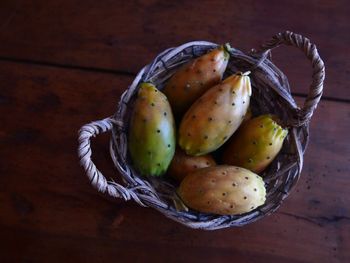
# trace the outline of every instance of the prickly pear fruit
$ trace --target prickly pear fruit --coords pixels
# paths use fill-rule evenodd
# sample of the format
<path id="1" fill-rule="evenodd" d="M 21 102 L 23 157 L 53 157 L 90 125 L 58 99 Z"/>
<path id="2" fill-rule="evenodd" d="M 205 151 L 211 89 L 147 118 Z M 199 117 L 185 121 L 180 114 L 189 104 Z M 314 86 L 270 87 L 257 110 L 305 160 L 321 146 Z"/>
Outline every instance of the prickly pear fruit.
<path id="1" fill-rule="evenodd" d="M 228 139 L 237 129 L 240 125 L 247 111 L 250 102 L 251 90 L 250 78 L 246 75 L 250 73 L 238 73 L 227 78 L 221 83 L 215 86 L 210 89 L 196 101 L 186 113 L 181 122 L 179 130 L 179 146 L 189 155 L 199 156 L 213 151 L 217 149 L 228 140 Z"/>
<path id="2" fill-rule="evenodd" d="M 211 213 L 223 215 L 234 215 L 249 212 L 265 203 L 266 196 L 266 191 L 263 180 L 261 177 L 246 169 L 233 166 L 223 165 L 200 169 L 186 176 L 179 186 L 178 193 L 185 204 L 189 207 L 200 212 Z"/>
<path id="3" fill-rule="evenodd" d="M 204 55 L 193 60 L 181 67 L 171 78 L 165 87 L 163 91 L 168 98 L 173 110 L 173 112 L 176 118 L 181 118 L 186 111 L 193 103 L 199 97 L 207 90 L 221 81 L 224 72 L 227 66 L 229 55 L 225 47 L 222 46 Z"/>
<path id="4" fill-rule="evenodd" d="M 176 143 L 174 121 L 171 109 L 168 101 L 165 95 L 158 90 L 155 86 L 149 83 L 142 83 L 139 89 L 131 118 L 129 130 L 128 143 L 130 154 L 134 167 L 139 171 L 141 175 L 161 176 L 166 171 L 174 155 Z"/>
<path id="5" fill-rule="evenodd" d="M 223 162 L 227 164 L 240 166 L 248 169 L 256 173 L 260 173 L 262 171 L 272 162 L 282 148 L 283 142 L 288 133 L 288 130 L 281 127 L 278 123 L 277 117 L 270 115 L 262 115 L 245 122 L 228 143 L 228 144 L 223 153 Z"/>
<path id="6" fill-rule="evenodd" d="M 176 149 L 175 154 L 171 163 L 168 169 L 167 174 L 175 179 L 179 180 L 177 181 L 182 181 L 185 176 L 190 173 L 198 169 L 216 165 L 216 163 L 212 156 L 208 154 L 209 155 L 197 156 L 190 156 L 186 154 L 182 150 L 178 149 Z"/>

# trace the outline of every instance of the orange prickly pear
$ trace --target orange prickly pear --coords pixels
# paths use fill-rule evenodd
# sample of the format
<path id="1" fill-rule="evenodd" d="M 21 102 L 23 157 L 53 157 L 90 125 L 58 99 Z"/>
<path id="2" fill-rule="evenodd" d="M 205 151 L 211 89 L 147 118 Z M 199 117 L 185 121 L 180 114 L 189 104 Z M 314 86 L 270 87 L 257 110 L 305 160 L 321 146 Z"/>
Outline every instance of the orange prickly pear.
<path id="1" fill-rule="evenodd" d="M 195 171 L 195 170 L 211 166 L 215 166 L 216 164 L 215 160 L 213 159 L 211 155 L 195 156 L 190 156 L 186 154 L 182 150 L 178 149 L 176 149 L 174 157 L 171 163 L 167 172 L 167 174 L 176 179 L 179 181 L 183 180 L 184 177 L 191 172 Z"/>
<path id="2" fill-rule="evenodd" d="M 228 143 L 223 154 L 223 162 L 227 164 L 240 166 L 248 169 L 256 173 L 259 173 L 265 169 L 273 160 L 277 155 L 281 149 L 284 141 L 288 133 L 288 130 L 281 127 L 278 123 L 277 117 L 270 115 L 262 115 L 245 122 Z"/>
<path id="3" fill-rule="evenodd" d="M 181 122 L 179 130 L 179 146 L 189 155 L 199 156 L 214 151 L 224 144 L 240 125 L 247 111 L 250 102 L 251 90 L 250 78 L 248 76 L 249 73 L 238 73 L 225 79 L 224 81 L 210 89 L 196 101 L 186 113 Z"/>
<path id="4" fill-rule="evenodd" d="M 233 166 L 221 165 L 210 167 L 197 170 L 187 175 L 181 183 L 177 192 L 184 204 L 191 208 L 200 212 L 210 213 L 222 215 L 234 215 L 249 212 L 265 203 L 266 197 L 266 191 L 263 180 L 261 177 L 246 169 Z"/>
<path id="5" fill-rule="evenodd" d="M 133 162 L 134 167 L 139 171 L 141 175 L 148 176 L 159 176 L 165 173 L 174 155 L 176 143 L 174 121 L 171 109 L 168 101 L 165 95 L 158 90 L 155 86 L 149 83 L 142 83 L 139 89 L 131 118 L 128 137 L 128 143 L 130 155 Z"/>
<path id="6" fill-rule="evenodd" d="M 163 90 L 164 93 L 168 98 L 176 118 L 180 119 L 193 102 L 203 94 L 207 90 L 221 81 L 224 72 L 227 66 L 229 54 L 226 50 L 230 47 L 226 45 L 213 50 L 212 51 L 193 60 L 181 67 L 171 78 Z"/>

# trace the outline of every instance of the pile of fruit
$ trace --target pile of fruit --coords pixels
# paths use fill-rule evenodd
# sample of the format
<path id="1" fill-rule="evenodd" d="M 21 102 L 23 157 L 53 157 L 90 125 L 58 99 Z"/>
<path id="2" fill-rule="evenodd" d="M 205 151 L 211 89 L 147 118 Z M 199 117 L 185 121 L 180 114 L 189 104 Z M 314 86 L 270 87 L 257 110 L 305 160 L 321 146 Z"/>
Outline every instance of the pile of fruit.
<path id="1" fill-rule="evenodd" d="M 186 206 L 196 211 L 224 215 L 235 215 L 249 212 L 264 204 L 266 197 L 266 191 L 263 179 L 259 174 L 270 164 L 280 151 L 284 140 L 288 134 L 288 130 L 282 127 L 276 116 L 270 115 L 263 115 L 252 117 L 249 105 L 252 93 L 249 72 L 243 73 L 239 72 L 222 80 L 230 57 L 226 46 L 222 46 L 184 64 L 169 80 L 161 92 L 151 83 L 141 83 L 138 92 L 130 122 L 128 137 L 128 147 L 133 167 L 143 176 L 170 176 L 179 182 L 177 193 Z M 221 152 L 219 158 L 214 159 L 212 153 L 216 152 Z"/>

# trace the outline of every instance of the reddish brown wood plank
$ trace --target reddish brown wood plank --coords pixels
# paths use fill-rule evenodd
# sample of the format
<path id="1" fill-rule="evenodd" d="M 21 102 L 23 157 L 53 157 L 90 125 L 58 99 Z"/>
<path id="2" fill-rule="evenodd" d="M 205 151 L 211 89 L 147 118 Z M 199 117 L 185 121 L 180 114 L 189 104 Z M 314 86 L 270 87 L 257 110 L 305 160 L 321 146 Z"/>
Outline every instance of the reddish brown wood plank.
<path id="1" fill-rule="evenodd" d="M 18 246 L 27 253 L 17 253 L 13 255 L 6 254 L 1 259 L 10 262 L 21 262 L 26 261 L 43 262 L 43 258 L 50 259 L 50 262 L 106 262 L 114 259 L 119 261 L 128 262 L 190 262 L 225 262 L 229 259 L 241 263 L 256 262 L 257 258 L 262 263 L 280 262 L 291 263 L 300 263 L 306 261 L 296 260 L 267 253 L 263 251 L 258 252 L 244 251 L 234 248 L 227 249 L 218 247 L 208 246 L 191 246 L 186 242 L 183 244 L 175 244 L 160 242 L 141 242 L 137 240 L 126 241 L 114 240 L 103 238 L 93 238 L 70 236 L 62 236 L 52 235 L 45 233 L 32 232 L 24 230 L 20 231 L 14 230 L 6 227 L 2 233 L 7 238 L 7 242 L 3 245 L 2 249 L 12 249 L 14 241 Z"/>
<path id="2" fill-rule="evenodd" d="M 53 1 L 43 1 L 1 0 L 0 7 L 2 16 L 0 22 L 0 57 L 9 57 L 80 66 L 104 68 L 135 73 L 163 49 L 192 40 L 207 40 L 219 43 L 230 42 L 233 46 L 246 51 L 258 46 L 260 42 L 281 31 L 289 30 L 300 33 L 311 38 L 317 45 L 326 63 L 327 73 L 325 95 L 343 99 L 350 99 L 350 93 L 347 86 L 350 64 L 350 36 L 345 32 L 350 32 L 350 6 L 346 0 L 338 1 L 286 1 L 282 3 L 276 0 L 264 1 L 253 0 L 241 1 L 159 1 L 155 0 L 145 1 L 99 1 L 89 0 L 81 2 L 65 0 Z M 289 49 L 277 50 L 274 59 L 279 67 L 285 70 L 292 84 L 293 91 L 306 94 L 310 81 L 310 67 L 300 52 Z"/>
<path id="3" fill-rule="evenodd" d="M 350 157 L 348 136 L 350 111 L 350 105 L 344 103 L 322 102 L 313 119 L 311 127 L 311 141 L 306 155 L 303 175 L 296 188 L 277 213 L 248 226 L 209 232 L 188 229 L 166 218 L 152 209 L 140 208 L 132 202 L 125 203 L 120 200 L 108 200 L 92 189 L 78 164 L 76 149 L 77 130 L 84 123 L 113 114 L 119 95 L 132 79 L 113 75 L 16 64 L 0 63 L 0 114 L 2 121 L 0 132 L 0 229 L 0 253 L 5 260 L 45 262 L 92 261 L 103 262 L 112 258 L 139 261 L 171 262 L 205 260 L 220 262 L 236 259 L 241 262 L 289 262 L 346 262 L 350 260 L 350 212 L 348 206 L 350 199 L 348 178 Z M 106 176 L 116 177 L 108 152 L 108 134 L 93 140 L 94 159 Z"/>

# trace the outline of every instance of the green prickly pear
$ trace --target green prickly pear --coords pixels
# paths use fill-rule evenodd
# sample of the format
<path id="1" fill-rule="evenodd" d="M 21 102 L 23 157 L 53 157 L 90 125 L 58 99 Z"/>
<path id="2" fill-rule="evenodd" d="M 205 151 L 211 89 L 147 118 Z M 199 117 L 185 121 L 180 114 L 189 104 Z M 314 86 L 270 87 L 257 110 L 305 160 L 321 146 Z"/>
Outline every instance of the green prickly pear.
<path id="1" fill-rule="evenodd" d="M 181 118 L 186 111 L 193 103 L 199 97 L 207 90 L 221 81 L 224 72 L 227 66 L 229 54 L 226 50 L 228 47 L 221 46 L 204 55 L 193 60 L 181 67 L 171 78 L 165 87 L 163 91 L 168 98 L 173 110 L 173 112 L 176 118 Z"/>
<path id="2" fill-rule="evenodd" d="M 139 89 L 130 122 L 128 141 L 129 152 L 135 168 L 144 176 L 159 176 L 165 173 L 174 155 L 176 143 L 174 121 L 172 112 L 168 101 L 165 95 L 158 90 L 155 86 L 149 83 L 142 83 Z"/>
<path id="3" fill-rule="evenodd" d="M 288 133 L 288 129 L 283 129 L 278 123 L 277 116 L 267 115 L 262 115 L 248 121 L 242 125 L 238 131 L 229 142 L 223 154 L 223 162 L 227 164 L 240 166 L 248 169 L 256 173 L 259 173 L 265 169 L 273 160 L 277 155 L 281 149 L 284 141 Z"/>
<path id="4" fill-rule="evenodd" d="M 205 154 L 214 151 L 224 144 L 240 125 L 247 111 L 250 102 L 251 90 L 250 78 L 248 76 L 249 73 L 238 73 L 227 78 L 221 83 L 215 86 L 210 89 L 196 101 L 186 113 L 181 122 L 179 130 L 179 145 L 187 154 L 196 156 Z"/>
<path id="5" fill-rule="evenodd" d="M 191 208 L 200 212 L 211 213 L 222 215 L 234 215 L 249 212 L 265 203 L 266 197 L 266 191 L 263 180 L 261 177 L 246 169 L 233 166 L 223 165 L 200 169 L 186 176 L 181 183 L 177 192 L 184 204 Z"/>
<path id="6" fill-rule="evenodd" d="M 179 181 L 183 180 L 184 177 L 188 174 L 198 169 L 216 165 L 215 161 L 211 155 L 195 156 L 190 156 L 186 154 L 182 150 L 178 149 L 176 149 L 174 157 L 171 163 L 167 172 L 168 175 Z"/>

